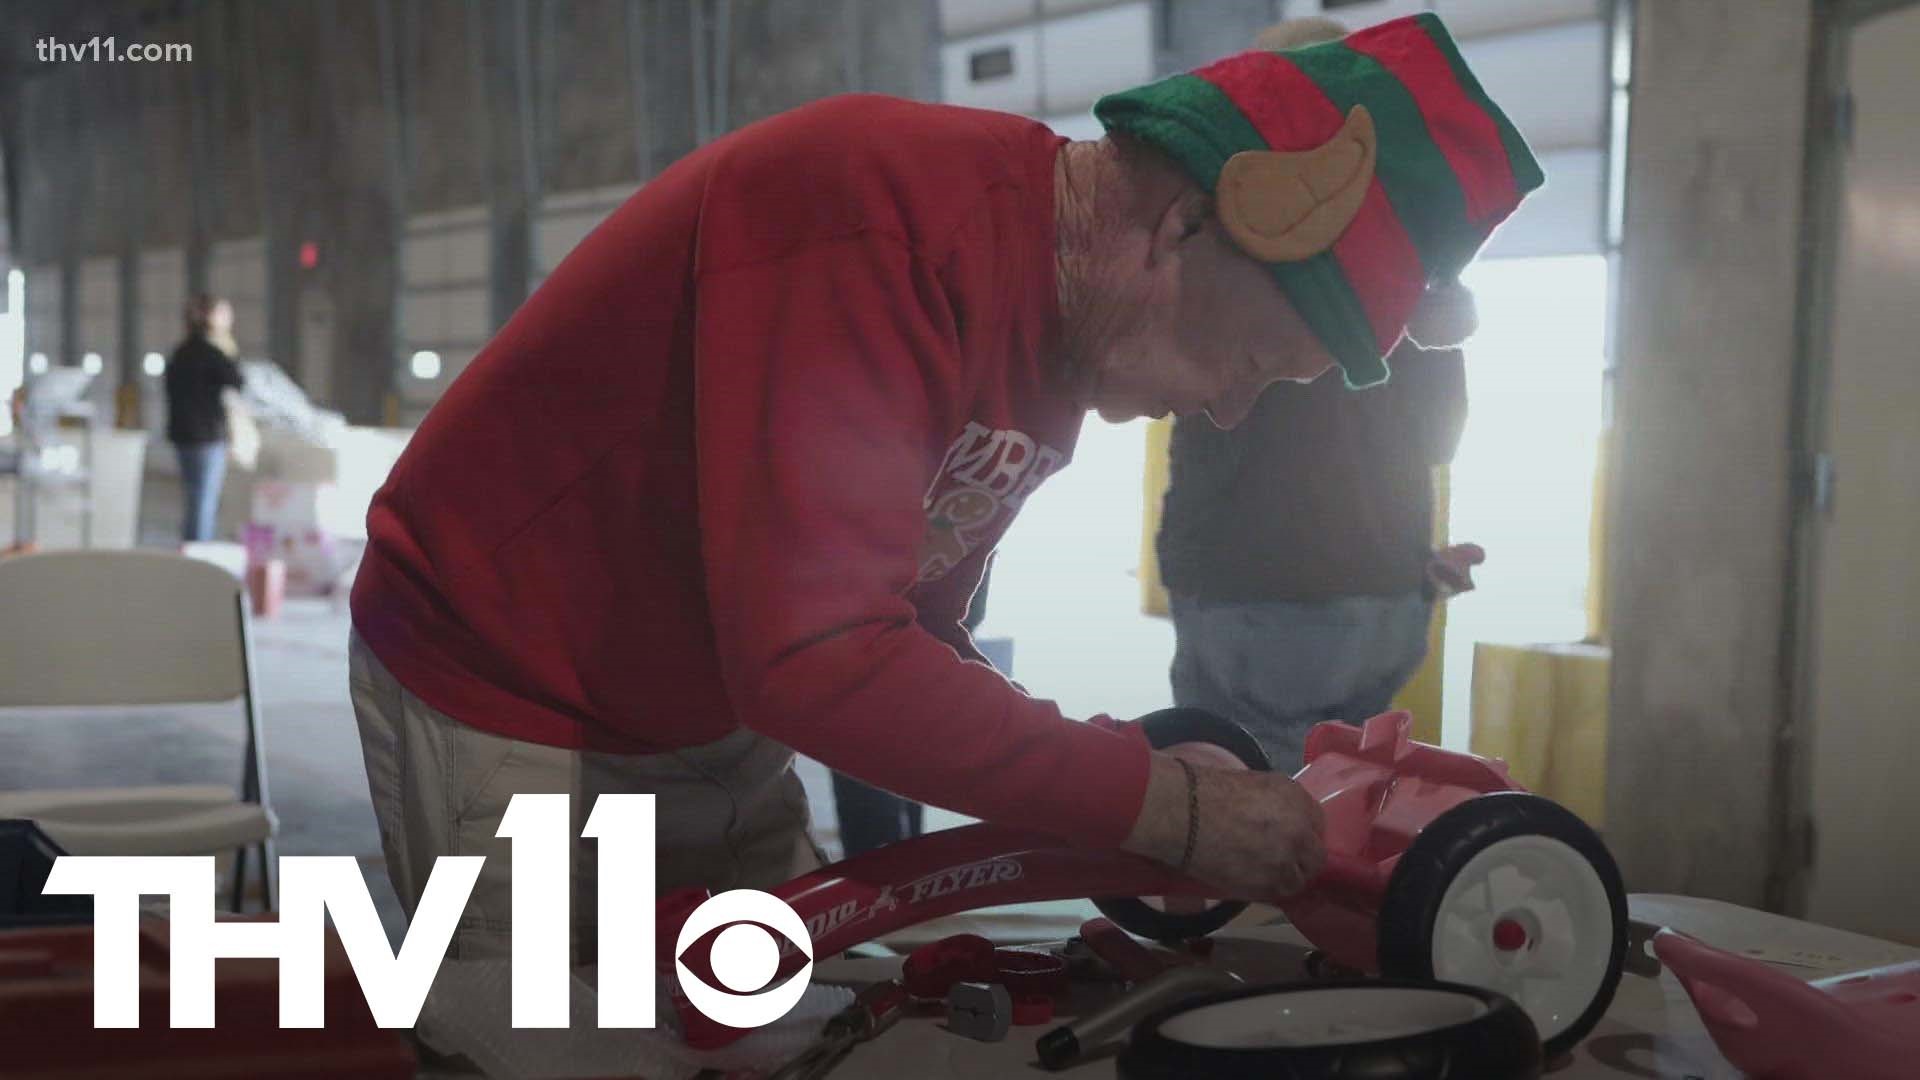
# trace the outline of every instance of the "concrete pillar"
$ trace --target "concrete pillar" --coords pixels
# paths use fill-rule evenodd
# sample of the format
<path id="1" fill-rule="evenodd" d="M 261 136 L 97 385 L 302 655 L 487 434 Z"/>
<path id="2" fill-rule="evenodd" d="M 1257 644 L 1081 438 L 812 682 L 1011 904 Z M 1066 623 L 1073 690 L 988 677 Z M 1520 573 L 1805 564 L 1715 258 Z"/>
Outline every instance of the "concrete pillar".
<path id="1" fill-rule="evenodd" d="M 265 354 L 297 381 L 301 368 L 299 352 L 299 301 L 295 254 L 304 209 L 318 174 L 329 167 L 312 121 L 316 95 L 308 84 L 314 74 L 286 61 L 293 57 L 322 55 L 305 49 L 312 42 L 313 14 L 311 4 L 287 4 L 272 8 L 249 5 L 242 9 L 248 30 L 239 39 L 253 45 L 245 50 L 242 68 L 252 114 L 263 121 L 254 125 L 252 143 L 261 216 L 266 292 Z"/>
<path id="2" fill-rule="evenodd" d="M 649 38 L 651 15 L 648 5 L 642 0 L 626 0 L 624 14 L 626 37 L 625 57 L 628 77 L 630 117 L 634 136 L 635 176 L 643 182 L 655 173 L 654 144 L 646 111 L 650 99 L 648 79 L 654 65 L 650 57 Z"/>
<path id="3" fill-rule="evenodd" d="M 534 75 L 529 35 L 531 15 L 528 0 L 504 0 L 478 7 L 467 25 L 475 36 L 470 47 L 478 104 L 485 117 L 490 218 L 490 323 L 496 331 L 528 296 L 533 268 L 533 215 L 539 203 L 540 179 L 539 141 L 536 124 Z"/>
<path id="4" fill-rule="evenodd" d="M 79 363 L 80 353 L 77 344 L 79 340 L 79 317 L 81 277 L 79 271 L 80 259 L 70 246 L 58 264 L 59 286 L 58 325 L 58 344 L 49 351 L 52 364 L 75 365 Z"/>
<path id="5" fill-rule="evenodd" d="M 1606 828 L 1632 890 L 1679 892 L 1755 905 L 1765 903 L 1786 808 L 1775 787 L 1788 766 L 1783 641 L 1792 506 L 1791 428 L 1811 0 L 1690 0 L 1638 5 L 1618 332 L 1617 458 L 1612 519 L 1613 655 Z"/>
<path id="6" fill-rule="evenodd" d="M 114 235 L 116 251 L 117 307 L 115 313 L 118 343 L 117 355 L 105 357 L 114 387 L 114 422 L 137 428 L 140 366 L 140 254 L 152 217 L 147 213 L 141 178 L 149 172 L 142 166 L 151 161 L 153 171 L 161 171 L 161 160 L 178 152 L 177 146 L 147 144 L 147 111 L 151 105 L 142 80 L 143 66 L 116 65 L 109 89 L 122 119 L 117 138 L 105 149 L 117 219 Z"/>
<path id="7" fill-rule="evenodd" d="M 50 173 L 57 235 L 53 246 L 57 254 L 60 283 L 58 348 L 49 352 L 54 364 L 77 365 L 81 361 L 80 336 L 81 279 L 80 264 L 87 254 L 86 243 L 94 224 L 88 217 L 96 193 L 96 167 L 97 147 L 92 141 L 67 145 Z M 87 97 L 78 67 L 61 71 L 51 78 L 60 108 L 57 113 L 76 130 L 81 130 L 89 113 Z"/>
<path id="8" fill-rule="evenodd" d="M 140 247 L 138 233 L 130 233 L 117 257 L 118 299 L 117 321 L 120 348 L 117 360 L 117 386 L 131 396 L 128 426 L 137 426 L 138 387 L 141 370 L 140 327 Z"/>
<path id="9" fill-rule="evenodd" d="M 397 55 L 401 45 L 393 0 L 353 5 L 322 5 L 325 16 L 318 39 L 319 53 L 332 66 L 320 146 L 330 155 L 325 187 L 317 191 L 307 221 L 323 232 L 322 276 L 334 312 L 332 356 L 327 402 L 357 424 L 382 423 L 397 361 L 401 239 L 404 228 L 406 182 Z"/>
<path id="10" fill-rule="evenodd" d="M 713 112 L 716 135 L 820 98 L 853 90 L 931 99 L 935 72 L 924 62 L 937 29 L 930 5 L 859 0 L 804 4 L 781 0 L 716 0 L 713 23 L 715 67 Z"/>
<path id="11" fill-rule="evenodd" d="M 223 179 L 218 148 L 225 125 L 225 83 L 232 76 L 224 72 L 229 19 L 224 6 L 207 5 L 195 10 L 189 21 L 189 34 L 196 50 L 189 81 L 188 114 L 188 218 L 183 250 L 186 291 L 189 296 L 209 291 L 211 249 L 218 221 Z"/>
<path id="12" fill-rule="evenodd" d="M 638 53 L 640 90 L 634 108 L 640 130 L 636 135 L 636 144 L 644 148 L 643 179 L 652 176 L 692 150 L 699 140 L 694 89 L 696 83 L 695 62 L 701 51 L 694 47 L 694 17 L 698 5 L 684 0 L 640 0 Z"/>

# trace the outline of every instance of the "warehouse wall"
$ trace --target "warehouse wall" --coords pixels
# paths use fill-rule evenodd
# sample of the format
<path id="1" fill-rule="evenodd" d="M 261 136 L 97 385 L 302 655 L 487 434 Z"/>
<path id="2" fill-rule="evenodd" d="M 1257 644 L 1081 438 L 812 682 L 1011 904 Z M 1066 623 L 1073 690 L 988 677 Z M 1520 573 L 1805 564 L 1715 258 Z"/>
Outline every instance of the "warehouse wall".
<path id="1" fill-rule="evenodd" d="M 29 272 L 29 294 L 54 301 L 27 346 L 62 364 L 102 350 L 109 387 L 119 371 L 136 379 L 145 352 L 165 349 L 181 295 L 209 287 L 242 293 L 240 343 L 274 359 L 355 420 L 381 420 L 392 392 L 417 416 L 463 360 L 452 355 L 438 378 L 409 386 L 405 359 L 428 338 L 467 343 L 490 334 L 556 260 L 556 238 L 577 239 L 583 207 L 604 208 L 702 140 L 805 101 L 854 88 L 932 98 L 932 4 L 909 0 L 345 0 L 135 0 L 79 5 L 60 0 L 16 0 L 0 13 L 0 134 L 9 173 L 10 258 Z M 98 34 L 126 43 L 191 43 L 195 59 L 186 63 L 41 63 L 37 39 L 82 43 Z M 415 235 L 446 231 L 446 220 L 476 222 L 479 264 L 404 274 L 403 250 Z M 447 311 L 480 312 L 478 325 L 446 328 Z M 302 306 L 331 320 L 323 333 L 303 324 Z M 431 299 L 478 281 L 478 298 Z M 311 242 L 317 265 L 302 265 L 302 246 Z M 474 256 L 463 236 L 450 248 Z M 428 263 L 446 253 L 428 243 Z M 303 358 L 303 345 L 329 354 Z"/>
<path id="2" fill-rule="evenodd" d="M 1628 148 L 1626 214 L 1618 330 L 1618 462 L 1614 521 L 1612 709 L 1609 743 L 1608 838 L 1634 888 L 1763 904 L 1780 828 L 1774 786 L 1785 748 L 1775 739 L 1788 713 L 1780 671 L 1792 493 L 1789 447 L 1794 351 L 1811 0 L 1692 0 L 1638 5 L 1634 116 Z"/>

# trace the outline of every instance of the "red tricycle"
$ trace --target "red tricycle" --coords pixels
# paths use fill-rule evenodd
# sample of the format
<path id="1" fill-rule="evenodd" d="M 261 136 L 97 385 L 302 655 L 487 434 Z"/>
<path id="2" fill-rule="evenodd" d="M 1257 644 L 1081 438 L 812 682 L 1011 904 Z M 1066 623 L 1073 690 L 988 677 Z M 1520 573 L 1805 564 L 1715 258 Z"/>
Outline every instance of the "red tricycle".
<path id="1" fill-rule="evenodd" d="M 1301 894 L 1275 900 L 1311 945 L 1340 967 L 1402 980 L 1444 981 L 1496 991 L 1518 1003 L 1535 1024 L 1549 1059 L 1578 1043 L 1605 1013 L 1621 977 L 1628 946 L 1627 903 L 1619 871 L 1598 836 L 1576 816 L 1552 801 L 1523 791 L 1502 763 L 1413 741 L 1406 713 L 1386 713 L 1357 726 L 1329 721 L 1311 730 L 1297 781 L 1319 800 L 1326 817 L 1327 866 Z M 942 916 L 989 906 L 1091 896 L 1103 914 L 1134 934 L 1160 940 L 1185 940 L 1214 932 L 1245 908 L 1246 898 L 1225 898 L 1153 861 L 1125 853 L 1068 847 L 1040 832 L 983 824 L 930 834 L 821 868 L 771 890 L 805 921 L 815 956 L 830 956 L 877 937 Z M 1142 733 L 1156 749 L 1203 742 L 1228 750 L 1250 768 L 1267 769 L 1265 754 L 1243 728 L 1197 709 L 1168 709 L 1139 720 Z M 661 898 L 657 928 L 669 958 L 681 924 L 708 893 L 685 889 Z M 720 1045 L 744 1033 L 706 1020 L 683 999 L 676 998 L 685 1037 L 695 1045 Z M 1190 913 L 1162 910 L 1142 897 L 1188 897 L 1219 901 Z M 784 956 L 778 979 L 807 962 L 797 950 Z"/>

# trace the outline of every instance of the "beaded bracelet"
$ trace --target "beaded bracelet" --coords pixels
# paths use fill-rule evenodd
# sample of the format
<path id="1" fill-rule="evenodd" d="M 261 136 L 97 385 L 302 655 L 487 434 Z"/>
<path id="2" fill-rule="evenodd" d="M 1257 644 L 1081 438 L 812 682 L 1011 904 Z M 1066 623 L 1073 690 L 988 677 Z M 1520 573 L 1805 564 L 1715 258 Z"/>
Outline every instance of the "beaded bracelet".
<path id="1" fill-rule="evenodd" d="M 1188 811 L 1187 830 L 1184 850 L 1177 868 L 1184 873 L 1188 868 L 1194 853 L 1197 841 L 1199 816 L 1198 783 L 1197 776 L 1193 765 L 1183 758 L 1176 758 L 1186 777 Z"/>

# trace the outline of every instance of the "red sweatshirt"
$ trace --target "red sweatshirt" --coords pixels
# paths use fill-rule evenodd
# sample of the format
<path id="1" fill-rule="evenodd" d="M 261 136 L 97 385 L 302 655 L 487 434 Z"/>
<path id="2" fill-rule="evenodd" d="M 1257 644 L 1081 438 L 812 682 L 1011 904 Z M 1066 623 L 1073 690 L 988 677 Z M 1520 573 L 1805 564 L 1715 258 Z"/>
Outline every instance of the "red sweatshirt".
<path id="1" fill-rule="evenodd" d="M 856 95 L 808 105 L 718 140 L 663 172 L 585 239 L 450 387 L 422 425 L 369 512 L 370 545 L 352 595 L 356 630 L 407 689 L 457 721 L 523 740 L 626 754 L 706 744 L 742 724 L 877 786 L 991 820 L 1044 828 L 1083 844 L 1118 845 L 1140 808 L 1148 770 L 1144 743 L 1025 695 L 980 661 L 960 622 L 989 552 L 1033 489 L 1069 460 L 1082 413 L 1050 388 L 1043 360 L 1057 321 L 1052 182 L 1059 137 L 1020 117 Z"/>

